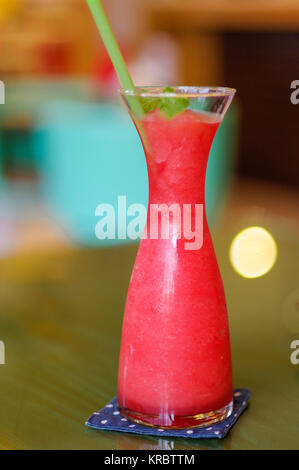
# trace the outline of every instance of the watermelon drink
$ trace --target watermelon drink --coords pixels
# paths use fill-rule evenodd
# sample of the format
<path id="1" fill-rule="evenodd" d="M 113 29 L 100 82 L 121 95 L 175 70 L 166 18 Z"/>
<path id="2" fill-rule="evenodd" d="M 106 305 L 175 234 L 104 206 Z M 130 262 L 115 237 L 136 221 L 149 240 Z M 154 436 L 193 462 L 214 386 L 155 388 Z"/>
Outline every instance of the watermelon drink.
<path id="1" fill-rule="evenodd" d="M 166 92 L 158 88 L 137 89 L 134 96 L 123 91 L 122 96 L 128 107 L 142 141 L 146 157 L 149 180 L 149 206 L 146 227 L 137 255 L 128 291 L 123 325 L 118 384 L 118 402 L 122 415 L 136 422 L 152 426 L 182 428 L 204 426 L 224 419 L 232 412 L 232 373 L 228 318 L 223 286 L 207 222 L 204 203 L 206 169 L 209 153 L 215 134 L 234 95 L 234 90 L 223 88 L 193 88 L 179 87 Z M 132 110 L 132 98 L 139 100 L 145 110 L 143 116 L 136 116 Z M 165 222 L 168 230 L 162 235 Z"/>

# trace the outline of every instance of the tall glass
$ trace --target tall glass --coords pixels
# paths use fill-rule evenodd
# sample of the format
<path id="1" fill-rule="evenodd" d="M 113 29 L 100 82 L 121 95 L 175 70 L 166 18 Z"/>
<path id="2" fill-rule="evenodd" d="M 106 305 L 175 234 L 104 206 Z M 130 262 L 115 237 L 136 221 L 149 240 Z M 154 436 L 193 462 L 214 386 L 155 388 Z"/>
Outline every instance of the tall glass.
<path id="1" fill-rule="evenodd" d="M 149 204 L 147 221 L 136 259 L 128 291 L 122 333 L 118 386 L 118 402 L 122 415 L 131 420 L 147 425 L 171 428 L 183 428 L 203 426 L 225 419 L 232 411 L 232 373 L 228 318 L 223 286 L 207 222 L 204 203 L 206 170 L 209 153 L 215 134 L 233 98 L 235 90 L 226 88 L 190 87 L 177 87 L 168 93 L 159 88 L 143 88 L 137 88 L 135 92 L 122 90 L 120 95 L 126 104 L 138 131 L 145 151 L 149 181 Z M 145 113 L 140 113 L 140 105 L 144 108 Z"/>

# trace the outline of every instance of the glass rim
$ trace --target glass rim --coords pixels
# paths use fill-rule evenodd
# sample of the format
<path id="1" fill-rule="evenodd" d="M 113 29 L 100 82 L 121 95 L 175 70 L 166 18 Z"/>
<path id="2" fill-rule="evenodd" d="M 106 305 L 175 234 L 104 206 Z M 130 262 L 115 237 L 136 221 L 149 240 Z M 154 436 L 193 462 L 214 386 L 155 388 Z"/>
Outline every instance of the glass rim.
<path id="1" fill-rule="evenodd" d="M 217 86 L 173 86 L 175 92 L 165 92 L 163 91 L 165 87 L 157 86 L 137 86 L 134 90 L 130 90 L 122 88 L 118 90 L 121 95 L 126 96 L 148 98 L 186 98 L 190 99 L 203 98 L 232 96 L 236 93 L 236 89 L 227 87 Z"/>

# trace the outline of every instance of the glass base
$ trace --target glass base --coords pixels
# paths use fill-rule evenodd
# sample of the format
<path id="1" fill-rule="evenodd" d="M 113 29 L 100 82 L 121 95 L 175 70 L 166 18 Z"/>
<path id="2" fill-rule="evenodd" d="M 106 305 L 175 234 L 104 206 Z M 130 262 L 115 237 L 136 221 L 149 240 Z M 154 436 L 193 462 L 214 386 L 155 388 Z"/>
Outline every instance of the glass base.
<path id="1" fill-rule="evenodd" d="M 188 416 L 174 416 L 162 414 L 160 415 L 149 415 L 136 412 L 120 407 L 120 412 L 122 416 L 133 422 L 147 426 L 153 427 L 157 427 L 165 429 L 181 429 L 196 428 L 211 425 L 224 420 L 231 415 L 233 408 L 233 400 L 229 404 L 220 409 L 214 411 Z"/>

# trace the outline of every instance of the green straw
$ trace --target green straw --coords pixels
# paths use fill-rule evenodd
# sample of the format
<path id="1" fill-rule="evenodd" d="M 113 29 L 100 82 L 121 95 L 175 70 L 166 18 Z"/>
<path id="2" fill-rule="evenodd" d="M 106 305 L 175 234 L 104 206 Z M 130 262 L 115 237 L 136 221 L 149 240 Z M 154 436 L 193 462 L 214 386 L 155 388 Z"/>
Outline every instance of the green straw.
<path id="1" fill-rule="evenodd" d="M 105 46 L 110 57 L 122 87 L 125 90 L 135 91 L 135 87 L 132 80 L 123 57 L 104 10 L 102 5 L 101 0 L 87 0 L 88 5 L 92 14 Z M 135 98 L 134 100 L 130 99 L 133 112 L 139 116 L 144 115 L 143 109 L 138 99 Z"/>

